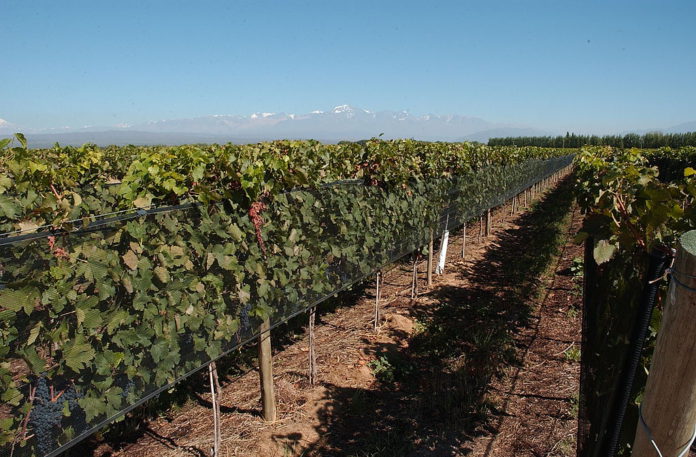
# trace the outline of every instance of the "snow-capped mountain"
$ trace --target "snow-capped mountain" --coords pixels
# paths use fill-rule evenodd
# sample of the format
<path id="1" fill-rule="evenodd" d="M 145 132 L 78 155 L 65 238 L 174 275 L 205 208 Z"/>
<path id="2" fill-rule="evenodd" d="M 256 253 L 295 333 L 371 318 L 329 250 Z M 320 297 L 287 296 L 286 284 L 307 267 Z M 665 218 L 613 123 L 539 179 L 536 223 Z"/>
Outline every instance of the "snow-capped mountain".
<path id="1" fill-rule="evenodd" d="M 56 142 L 63 144 L 81 144 L 87 142 L 102 144 L 176 144 L 202 142 L 252 142 L 279 139 L 316 139 L 327 142 L 365 139 L 380 136 L 384 138 L 411 138 L 425 140 L 460 141 L 469 138 L 480 138 L 479 132 L 505 129 L 513 126 L 489 122 L 475 117 L 455 115 L 414 115 L 406 111 L 373 111 L 344 104 L 328 110 L 317 110 L 301 114 L 278 112 L 256 112 L 249 115 L 218 114 L 192 118 L 170 119 L 136 124 L 124 123 L 111 126 L 85 126 L 81 128 L 62 128 L 42 130 L 24 129 L 10 124 L 12 128 L 4 130 L 0 122 L 0 136 L 19 131 L 26 133 L 31 146 L 40 147 L 49 146 Z"/>
<path id="2" fill-rule="evenodd" d="M 15 132 L 18 127 L 15 125 L 5 120 L 0 118 L 0 134 L 11 134 Z"/>
<path id="3" fill-rule="evenodd" d="M 422 116 L 415 116 L 406 111 L 386 111 L 376 112 L 347 105 L 339 105 L 327 111 L 317 110 L 303 114 L 259 112 L 247 116 L 233 115 L 213 115 L 196 118 L 165 120 L 130 126 L 126 130 L 143 132 L 176 133 L 189 133 L 257 137 L 261 139 L 290 138 L 316 138 L 328 140 L 351 140 L 368 138 L 382 134 L 386 138 L 414 138 L 428 140 L 444 140 L 458 138 L 483 130 L 505 127 L 505 125 L 492 123 L 479 118 L 465 116 L 449 115 L 442 116 L 430 114 Z"/>
<path id="4" fill-rule="evenodd" d="M 489 137 L 555 135 L 565 132 L 542 130 L 522 125 L 494 123 L 476 117 L 457 115 L 438 115 L 434 114 L 414 115 L 407 111 L 373 111 L 346 105 L 340 105 L 328 110 L 317 110 L 301 114 L 278 112 L 256 112 L 249 115 L 235 115 L 219 114 L 190 118 L 160 120 L 137 124 L 123 123 L 110 126 L 84 126 L 80 128 L 63 127 L 48 129 L 29 129 L 0 118 L 0 137 L 6 137 L 16 132 L 25 132 L 31 146 L 38 147 L 50 146 L 55 143 L 79 145 L 88 142 L 103 144 L 171 144 L 225 142 L 245 143 L 278 139 L 316 139 L 327 142 L 364 139 L 380 136 L 384 138 L 410 138 L 435 141 L 457 141 L 470 140 L 486 142 Z M 664 129 L 652 129 L 675 133 L 696 130 L 696 123 L 690 122 Z"/>

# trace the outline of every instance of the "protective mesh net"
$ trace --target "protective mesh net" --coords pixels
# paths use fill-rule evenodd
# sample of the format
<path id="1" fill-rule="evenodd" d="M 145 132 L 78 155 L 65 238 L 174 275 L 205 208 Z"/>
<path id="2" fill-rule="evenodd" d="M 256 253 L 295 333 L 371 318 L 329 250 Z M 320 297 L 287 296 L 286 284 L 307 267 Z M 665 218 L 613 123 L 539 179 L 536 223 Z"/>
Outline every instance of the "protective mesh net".
<path id="1" fill-rule="evenodd" d="M 66 234 L 34 234 L 0 240 L 0 324 L 6 335 L 2 358 L 17 387 L 4 393 L 0 407 L 0 424 L 16 438 L 2 449 L 3 454 L 49 456 L 59 453 L 131 409 L 254 338 L 264 316 L 275 326 L 362 280 L 387 264 L 427 244 L 431 227 L 436 236 L 482 214 L 571 163 L 572 156 L 532 161 L 503 168 L 491 168 L 465 176 L 415 184 L 407 189 L 384 189 L 353 182 L 341 182 L 315 189 L 296 190 L 276 196 L 261 213 L 262 225 L 229 200 L 212 205 L 167 208 L 110 218 Z"/>

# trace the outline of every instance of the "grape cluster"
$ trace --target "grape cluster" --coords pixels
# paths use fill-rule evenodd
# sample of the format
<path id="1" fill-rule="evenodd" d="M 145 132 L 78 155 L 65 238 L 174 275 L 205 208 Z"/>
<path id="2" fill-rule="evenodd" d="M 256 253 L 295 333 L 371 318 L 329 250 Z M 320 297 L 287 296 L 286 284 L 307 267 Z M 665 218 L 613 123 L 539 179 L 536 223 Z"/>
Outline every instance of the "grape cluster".
<path id="1" fill-rule="evenodd" d="M 29 426 L 35 436 L 37 453 L 40 455 L 46 454 L 54 449 L 57 444 L 57 435 L 62 418 L 62 402 L 53 402 L 50 393 L 46 378 L 42 377 L 38 379 L 35 393 L 35 397 L 30 415 Z"/>
<path id="2" fill-rule="evenodd" d="M 241 324 L 241 330 L 248 330 L 250 327 L 249 312 L 251 309 L 251 305 L 249 302 L 248 304 L 244 306 L 241 310 L 240 314 Z"/>
<path id="3" fill-rule="evenodd" d="M 132 379 L 127 379 L 123 388 L 121 395 L 123 398 L 127 398 L 130 392 L 131 393 L 132 392 L 135 386 L 135 381 Z"/>
<path id="4" fill-rule="evenodd" d="M 71 384 L 65 391 L 58 401 L 62 406 L 67 400 L 70 413 L 70 424 L 77 435 L 87 429 L 87 425 L 85 412 L 77 401 L 84 396 L 81 393 L 77 391 L 75 387 Z"/>
<path id="5" fill-rule="evenodd" d="M 186 354 L 189 352 L 193 351 L 194 344 L 193 337 L 192 333 L 190 331 L 180 335 L 180 346 L 182 349 L 182 354 Z"/>

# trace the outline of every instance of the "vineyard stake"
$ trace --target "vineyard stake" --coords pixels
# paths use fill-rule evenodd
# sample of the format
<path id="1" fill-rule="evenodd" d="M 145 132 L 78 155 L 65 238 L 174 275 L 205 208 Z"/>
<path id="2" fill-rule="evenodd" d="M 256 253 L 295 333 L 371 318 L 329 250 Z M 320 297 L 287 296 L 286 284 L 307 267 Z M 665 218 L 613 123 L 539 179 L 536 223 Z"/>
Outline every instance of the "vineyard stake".
<path id="1" fill-rule="evenodd" d="M 381 293 L 382 271 L 377 271 L 376 282 L 375 304 L 374 309 L 374 322 L 373 327 L 376 332 L 379 328 L 379 302 Z"/>
<path id="2" fill-rule="evenodd" d="M 654 446 L 649 440 L 648 429 L 663 456 L 677 456 L 690 445 L 696 433 L 696 360 L 692 357 L 696 350 L 696 321 L 693 314 L 696 307 L 696 229 L 681 236 L 663 314 L 662 323 L 659 330 L 641 408 L 643 423 L 639 421 L 636 431 L 632 457 L 651 457 L 656 455 Z"/>
<path id="3" fill-rule="evenodd" d="M 316 310 L 316 306 L 310 309 L 309 316 L 308 333 L 309 331 L 309 381 L 310 385 L 315 385 L 317 378 L 317 366 L 316 362 L 315 341 L 315 330 Z"/>
<path id="4" fill-rule="evenodd" d="M 528 189 L 525 189 L 524 192 L 524 207 L 526 208 L 528 204 Z"/>
<path id="5" fill-rule="evenodd" d="M 439 251 L 439 255 L 438 264 L 436 268 L 436 272 L 439 276 L 439 274 L 443 274 L 446 262 L 447 251 L 449 238 L 449 232 L 448 228 L 449 224 L 449 214 L 447 214 L 444 231 L 441 237 L 441 243 Z"/>
<path id="6" fill-rule="evenodd" d="M 218 457 L 220 452 L 221 438 L 220 411 L 220 401 L 219 397 L 220 389 L 219 381 L 217 373 L 216 362 L 212 362 L 208 365 L 209 371 L 209 379 L 211 391 L 211 400 L 213 412 L 213 420 L 214 436 L 212 452 L 212 457 Z"/>
<path id="7" fill-rule="evenodd" d="M 461 255 L 462 259 L 466 258 L 465 257 L 466 241 L 466 235 L 467 225 L 465 222 L 463 225 L 463 241 Z"/>
<path id="8" fill-rule="evenodd" d="M 430 232 L 430 236 L 428 252 L 427 267 L 427 284 L 429 288 L 432 287 L 433 282 L 432 281 L 433 260 L 434 240 L 434 231 L 431 227 Z"/>
<path id="9" fill-rule="evenodd" d="M 414 258 L 413 265 L 412 282 L 411 295 L 411 299 L 414 299 L 417 293 L 417 272 L 419 256 L 417 253 Z"/>
<path id="10" fill-rule="evenodd" d="M 272 354 L 270 324 L 270 319 L 264 319 L 259 328 L 260 331 L 258 348 L 262 403 L 263 408 L 262 412 L 264 421 L 273 422 L 276 420 L 276 405 L 274 391 L 272 367 Z"/>
<path id="11" fill-rule="evenodd" d="M 480 216 L 479 219 L 479 231 L 478 242 L 480 245 L 483 232 L 483 216 Z"/>
<path id="12" fill-rule="evenodd" d="M 449 238 L 449 231 L 445 230 L 441 237 L 441 246 L 440 244 L 438 263 L 435 270 L 436 274 L 440 275 L 444 273 L 447 258 L 447 254 Z"/>
<path id="13" fill-rule="evenodd" d="M 488 237 L 491 235 L 492 229 L 492 224 L 491 211 L 490 207 L 487 211 L 486 220 L 486 231 L 485 236 Z"/>

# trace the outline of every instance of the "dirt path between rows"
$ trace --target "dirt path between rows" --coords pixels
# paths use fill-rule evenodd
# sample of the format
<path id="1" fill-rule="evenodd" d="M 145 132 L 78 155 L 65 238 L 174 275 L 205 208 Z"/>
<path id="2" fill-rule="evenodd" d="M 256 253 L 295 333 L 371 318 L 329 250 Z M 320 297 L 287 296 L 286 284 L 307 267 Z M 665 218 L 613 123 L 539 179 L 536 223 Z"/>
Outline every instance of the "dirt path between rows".
<path id="1" fill-rule="evenodd" d="M 321 305 L 315 334 L 320 383 L 310 387 L 307 378 L 308 339 L 303 335 L 274 354 L 274 369 L 279 421 L 269 424 L 261 421 L 258 375 L 254 370 L 237 377 L 222 376 L 222 456 L 514 456 L 574 456 L 579 374 L 580 308 L 580 284 L 573 274 L 573 259 L 581 256 L 581 248 L 571 243 L 580 223 L 568 183 L 548 191 L 532 206 L 511 216 L 509 205 L 494 211 L 492 236 L 479 238 L 478 222 L 469 225 L 465 260 L 461 258 L 462 234 L 451 234 L 446 272 L 435 277 L 433 289 L 426 289 L 424 265 L 419 268 L 419 297 L 410 300 L 411 263 L 403 262 L 385 274 L 381 328 L 376 334 L 373 329 L 374 283 L 340 299 L 340 303 Z M 123 441 L 91 442 L 70 454 L 121 457 L 209 456 L 212 440 L 212 415 L 206 385 L 199 386 L 194 400 L 140 426 L 139 430 Z"/>

